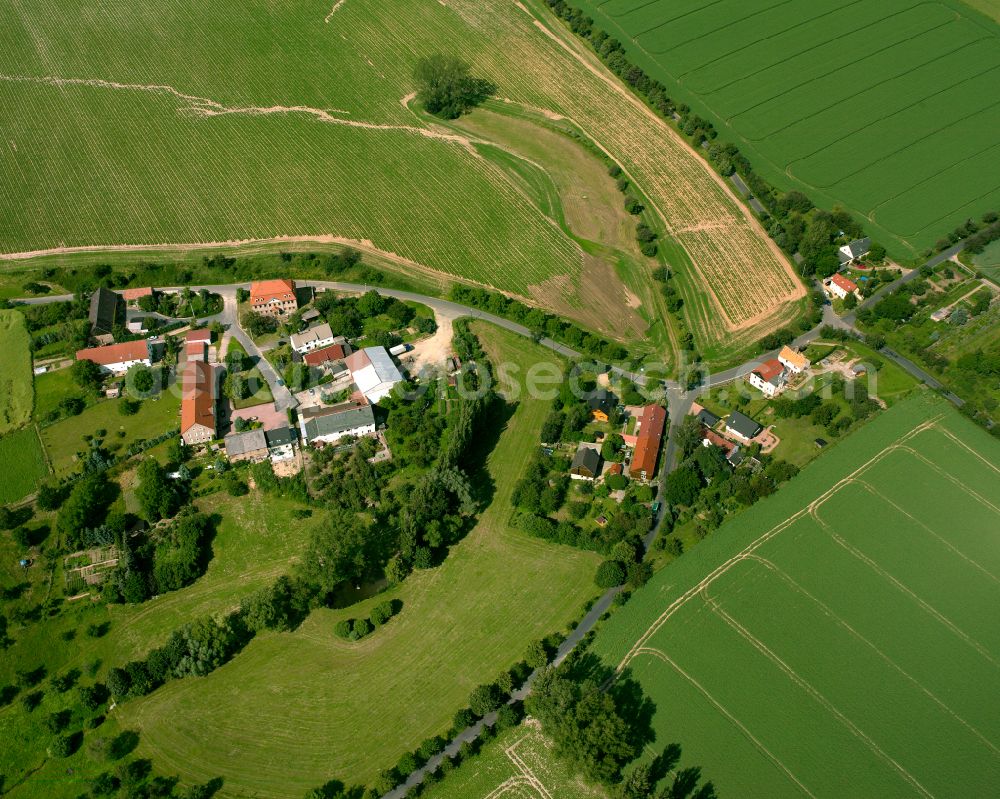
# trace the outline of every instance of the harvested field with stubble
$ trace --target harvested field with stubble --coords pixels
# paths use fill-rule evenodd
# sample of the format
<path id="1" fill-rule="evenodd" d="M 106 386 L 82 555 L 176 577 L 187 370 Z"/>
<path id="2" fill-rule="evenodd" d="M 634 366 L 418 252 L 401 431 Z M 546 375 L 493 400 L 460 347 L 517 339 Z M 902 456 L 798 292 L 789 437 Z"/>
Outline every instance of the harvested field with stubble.
<path id="1" fill-rule="evenodd" d="M 571 120 L 624 167 L 670 234 L 689 252 L 684 299 L 706 298 L 707 310 L 691 325 L 706 341 L 749 339 L 755 325 L 786 313 L 803 291 L 788 266 L 753 219 L 693 151 L 642 105 L 538 2 L 455 0 L 446 4 L 350 0 L 333 13 L 309 4 L 275 10 L 261 0 L 239 5 L 227 0 L 197 12 L 197 30 L 191 31 L 192 11 L 180 0 L 165 4 L 42 0 L 0 10 L 0 124 L 6 132 L 0 154 L 1 253 L 106 245 L 228 242 L 294 236 L 334 236 L 361 241 L 427 268 L 520 295 L 589 323 L 591 255 L 532 203 L 515 174 L 478 152 L 471 137 L 435 124 L 410 108 L 412 66 L 421 54 L 458 49 L 478 73 L 495 81 L 501 98 Z M 617 258 L 602 255 L 599 272 L 614 296 L 624 294 Z M 740 284 L 757 286 L 753 305 L 746 304 Z M 657 312 L 646 302 L 645 320 Z"/>
<path id="2" fill-rule="evenodd" d="M 1000 637 L 992 617 L 1000 592 L 1000 444 L 938 397 L 925 391 L 900 402 L 810 466 L 777 493 L 721 527 L 695 549 L 662 570 L 599 630 L 593 648 L 606 664 L 638 680 L 657 707 L 652 726 L 664 740 L 677 740 L 723 796 L 814 797 L 990 796 L 1000 774 L 1000 724 L 993 699 L 1000 688 Z"/>

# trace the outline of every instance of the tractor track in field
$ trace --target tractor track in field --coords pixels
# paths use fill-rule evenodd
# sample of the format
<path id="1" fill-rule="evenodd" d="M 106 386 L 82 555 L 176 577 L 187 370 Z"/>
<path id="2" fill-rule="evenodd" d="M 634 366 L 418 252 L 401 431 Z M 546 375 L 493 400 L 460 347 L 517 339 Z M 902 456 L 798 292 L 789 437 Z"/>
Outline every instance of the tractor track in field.
<path id="1" fill-rule="evenodd" d="M 189 105 L 178 112 L 188 112 L 197 117 L 212 117 L 229 115 L 266 116 L 299 114 L 312 116 L 320 122 L 365 130 L 407 133 L 461 146 L 476 155 L 474 145 L 478 140 L 461 135 L 408 125 L 383 124 L 343 118 L 337 115 L 345 115 L 351 112 L 340 109 L 324 109 L 301 105 L 241 106 L 228 106 L 210 98 L 188 94 L 168 84 L 149 84 L 125 83 L 95 78 L 72 78 L 53 76 L 35 76 L 0 74 L 0 80 L 12 83 L 27 83 L 58 88 L 75 86 L 122 91 L 143 92 L 171 96 Z"/>

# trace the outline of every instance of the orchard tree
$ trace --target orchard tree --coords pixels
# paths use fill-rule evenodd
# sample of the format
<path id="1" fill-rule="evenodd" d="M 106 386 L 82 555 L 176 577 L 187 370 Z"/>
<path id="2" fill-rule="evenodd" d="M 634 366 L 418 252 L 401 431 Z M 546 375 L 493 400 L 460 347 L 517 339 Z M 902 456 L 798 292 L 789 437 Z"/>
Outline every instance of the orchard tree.
<path id="1" fill-rule="evenodd" d="M 438 53 L 419 59 L 414 69 L 413 76 L 417 86 L 417 99 L 430 114 L 453 120 L 478 105 L 496 91 L 496 86 L 487 80 L 471 77 L 469 64 L 457 57 Z"/>

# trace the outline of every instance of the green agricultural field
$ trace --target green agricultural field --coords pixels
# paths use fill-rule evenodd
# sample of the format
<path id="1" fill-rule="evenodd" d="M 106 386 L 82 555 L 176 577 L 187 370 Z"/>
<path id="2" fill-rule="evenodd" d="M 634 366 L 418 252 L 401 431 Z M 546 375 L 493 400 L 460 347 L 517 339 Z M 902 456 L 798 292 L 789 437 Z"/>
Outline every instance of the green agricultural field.
<path id="1" fill-rule="evenodd" d="M 118 411 L 122 400 L 104 400 L 90 407 L 77 416 L 67 418 L 41 429 L 42 441 L 56 476 L 63 476 L 73 471 L 76 464 L 76 454 L 89 446 L 83 440 L 83 435 L 94 435 L 97 430 L 106 430 L 104 446 L 114 454 L 123 451 L 137 439 L 151 439 L 178 427 L 180 402 L 179 392 L 163 391 L 157 399 L 143 400 L 139 410 L 134 416 L 124 416 Z"/>
<path id="2" fill-rule="evenodd" d="M 706 3 L 689 0 L 573 0 L 603 29 L 624 42 L 634 61 L 667 85 L 670 94 L 712 120 L 724 137 L 733 139 L 768 180 L 785 189 L 800 189 L 821 205 L 841 204 L 864 216 L 870 231 L 898 257 L 911 258 L 965 220 L 1000 205 L 1000 149 L 995 134 L 1000 114 L 994 91 L 1000 68 L 1000 24 L 957 0 L 891 0 L 860 4 L 836 0 L 749 0 Z M 973 5 L 996 17 L 996 3 L 981 0 Z"/>
<path id="3" fill-rule="evenodd" d="M 978 254 L 973 257 L 973 262 L 977 270 L 981 271 L 984 275 L 995 283 L 1000 284 L 1000 241 L 996 241 L 987 246 L 982 253 Z"/>
<path id="4" fill-rule="evenodd" d="M 34 491 L 42 477 L 48 472 L 38 434 L 32 425 L 0 437 L 0 505 L 17 501 Z"/>
<path id="5" fill-rule="evenodd" d="M 30 351 L 30 338 L 25 326 L 23 316 L 15 310 L 0 310 L 0 435 L 23 425 L 31 416 L 34 399 L 32 377 L 32 365 Z"/>
<path id="6" fill-rule="evenodd" d="M 115 712 L 122 724 L 142 730 L 141 753 L 152 758 L 160 770 L 194 781 L 224 776 L 223 796 L 262 795 L 298 799 L 307 789 L 334 777 L 349 782 L 366 782 L 432 734 L 442 734 L 475 685 L 490 680 L 519 657 L 532 640 L 564 627 L 595 593 L 592 581 L 597 555 L 541 542 L 509 528 L 510 495 L 535 446 L 550 403 L 521 397 L 487 462 L 496 492 L 477 525 L 438 568 L 414 574 L 396 589 L 344 610 L 316 610 L 295 633 L 259 635 L 240 655 L 205 678 L 172 682 L 143 699 L 128 702 Z M 389 597 L 403 601 L 402 614 L 358 644 L 339 639 L 332 630 L 338 618 L 364 616 L 371 604 Z M 485 325 L 477 328 L 493 359 L 519 364 L 522 376 L 529 365 L 551 357 L 548 352 L 514 335 Z"/>
<path id="7" fill-rule="evenodd" d="M 460 53 L 478 74 L 493 80 L 503 105 L 572 123 L 623 167 L 647 202 L 648 213 L 677 243 L 670 265 L 688 273 L 681 290 L 697 318 L 691 326 L 707 346 L 728 338 L 740 346 L 799 313 L 803 289 L 787 260 L 771 246 L 760 225 L 663 121 L 653 116 L 572 38 L 540 1 L 456 0 L 446 3 L 415 3 L 404 0 L 350 0 L 335 7 L 224 1 L 198 12 L 197 34 L 192 34 L 189 4 L 43 0 L 0 10 L 0 121 L 10 145 L 0 149 L 1 206 L 6 222 L 0 229 L 0 254 L 21 255 L 62 249 L 282 242 L 291 247 L 351 242 L 381 253 L 399 272 L 439 283 L 443 276 L 486 284 L 563 313 L 602 333 L 626 338 L 662 315 L 645 275 L 609 241 L 589 248 L 539 206 L 520 165 L 500 153 L 511 136 L 526 139 L 522 131 L 473 133 L 437 123 L 414 107 L 412 69 L 418 58 L 436 51 Z M 597 193 L 572 199 L 593 220 L 620 215 L 622 197 Z M 566 153 L 535 165 L 557 185 Z M 23 261 L 10 259 L 9 269 L 23 272 Z M 618 302 L 616 316 L 603 312 L 611 302 Z M 667 338 L 654 328 L 657 346 Z M 618 318 L 632 316 L 624 330 Z"/>
<path id="8" fill-rule="evenodd" d="M 695 549 L 661 571 L 599 630 L 593 649 L 606 663 L 637 678 L 655 705 L 657 744 L 680 741 L 686 759 L 700 764 L 722 796 L 798 797 L 991 795 L 1000 773 L 1000 721 L 993 702 L 999 688 L 1000 637 L 992 612 L 1000 598 L 1000 445 L 935 395 L 923 392 L 897 404 L 808 468 L 776 494 L 726 524 Z"/>
<path id="9" fill-rule="evenodd" d="M 505 731 L 485 745 L 480 754 L 463 763 L 442 781 L 422 793 L 429 799 L 485 799 L 489 797 L 508 799 L 544 799 L 551 796 L 560 799 L 607 799 L 607 793 L 603 790 L 585 783 L 579 778 L 572 775 L 562 762 L 553 756 L 550 744 L 535 723 L 529 721 L 513 729 Z"/>

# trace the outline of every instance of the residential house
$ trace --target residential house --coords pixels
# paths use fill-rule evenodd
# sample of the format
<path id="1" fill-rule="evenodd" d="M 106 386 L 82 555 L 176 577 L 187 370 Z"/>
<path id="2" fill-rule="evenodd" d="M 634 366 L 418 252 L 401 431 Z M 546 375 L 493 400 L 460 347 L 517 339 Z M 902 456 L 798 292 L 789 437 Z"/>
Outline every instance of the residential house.
<path id="1" fill-rule="evenodd" d="M 328 407 L 321 406 L 304 408 L 299 413 L 299 422 L 302 441 L 309 444 L 334 442 L 347 436 L 357 437 L 374 434 L 375 430 L 375 420 L 372 406 L 366 402 L 351 401 Z"/>
<path id="2" fill-rule="evenodd" d="M 91 295 L 90 302 L 89 318 L 94 335 L 111 334 L 118 320 L 122 309 L 122 300 L 119 294 L 101 286 Z"/>
<path id="3" fill-rule="evenodd" d="M 368 347 L 350 354 L 345 360 L 345 364 L 350 372 L 354 383 L 370 402 L 374 403 L 391 393 L 393 387 L 404 379 L 384 347 Z"/>
<path id="4" fill-rule="evenodd" d="M 785 385 L 785 368 L 778 359 L 769 359 L 753 370 L 747 376 L 748 382 L 763 393 L 768 398 L 774 397 L 782 391 Z"/>
<path id="5" fill-rule="evenodd" d="M 727 457 L 730 455 L 737 445 L 710 429 L 706 429 L 703 434 L 702 445 L 706 447 L 715 446 L 723 450 Z"/>
<path id="6" fill-rule="evenodd" d="M 751 418 L 738 411 L 732 411 L 726 421 L 726 425 L 725 432 L 743 442 L 748 442 L 757 436 L 763 429 L 761 425 Z"/>
<path id="7" fill-rule="evenodd" d="M 588 400 L 588 409 L 594 421 L 603 422 L 608 422 L 618 404 L 618 399 L 611 393 L 606 390 L 602 389 L 593 393 Z"/>
<path id="8" fill-rule="evenodd" d="M 290 336 L 291 348 L 300 353 L 305 353 L 331 345 L 335 340 L 329 323 L 323 323 L 299 333 Z"/>
<path id="9" fill-rule="evenodd" d="M 287 279 L 274 279 L 251 283 L 249 304 L 252 311 L 267 316 L 280 318 L 294 314 L 298 307 L 294 281 Z"/>
<path id="10" fill-rule="evenodd" d="M 582 443 L 577 449 L 569 470 L 571 479 L 592 481 L 601 473 L 601 456 L 599 451 L 595 448 Z"/>
<path id="11" fill-rule="evenodd" d="M 304 354 L 302 359 L 308 366 L 319 367 L 325 364 L 343 362 L 346 357 L 350 352 L 350 347 L 347 343 L 342 344 L 334 343 L 329 346 L 313 350 Z"/>
<path id="12" fill-rule="evenodd" d="M 857 284 L 848 278 L 841 274 L 837 273 L 832 276 L 824 285 L 829 294 L 842 300 L 849 295 L 853 295 L 860 299 L 860 292 Z"/>
<path id="13" fill-rule="evenodd" d="M 786 345 L 780 351 L 778 357 L 779 362 L 792 373 L 797 374 L 801 373 L 810 367 L 810 360 L 803 354 Z"/>
<path id="14" fill-rule="evenodd" d="M 152 362 L 149 344 L 146 340 L 138 340 L 79 350 L 76 354 L 76 360 L 88 360 L 98 364 L 103 371 L 115 374 L 123 374 L 136 365 L 150 366 Z"/>
<path id="15" fill-rule="evenodd" d="M 692 403 L 691 412 L 701 423 L 704 427 L 710 430 L 716 426 L 720 422 L 720 417 L 710 411 L 697 403 Z"/>
<path id="16" fill-rule="evenodd" d="M 295 453 L 294 446 L 294 435 L 291 429 L 288 426 L 284 426 L 265 431 L 265 436 L 270 460 L 275 463 L 292 459 Z"/>
<path id="17" fill-rule="evenodd" d="M 842 266 L 856 262 L 868 254 L 871 249 L 872 241 L 868 236 L 860 239 L 856 239 L 840 247 L 838 251 L 838 257 Z"/>
<path id="18" fill-rule="evenodd" d="M 233 463 L 244 461 L 256 463 L 268 459 L 268 447 L 264 431 L 258 428 L 227 435 L 224 440 L 227 457 Z"/>
<path id="19" fill-rule="evenodd" d="M 629 476 L 635 479 L 650 480 L 655 476 L 656 465 L 661 445 L 667 417 L 665 409 L 658 405 L 651 404 L 644 407 L 637 419 L 636 444 L 629 468 Z"/>
<path id="20" fill-rule="evenodd" d="M 212 366 L 202 361 L 191 361 L 186 364 L 182 373 L 181 438 L 189 445 L 207 442 L 215 438 L 217 433 L 215 372 Z"/>

